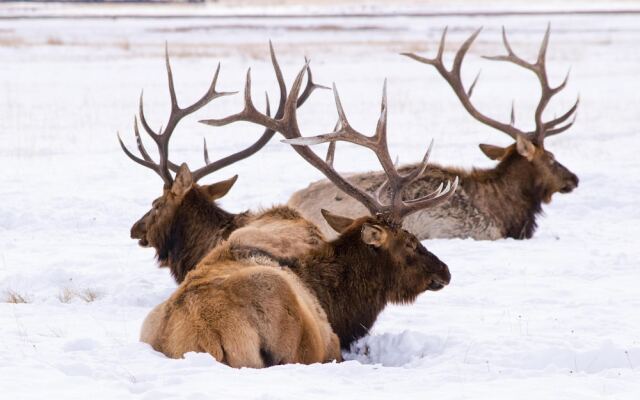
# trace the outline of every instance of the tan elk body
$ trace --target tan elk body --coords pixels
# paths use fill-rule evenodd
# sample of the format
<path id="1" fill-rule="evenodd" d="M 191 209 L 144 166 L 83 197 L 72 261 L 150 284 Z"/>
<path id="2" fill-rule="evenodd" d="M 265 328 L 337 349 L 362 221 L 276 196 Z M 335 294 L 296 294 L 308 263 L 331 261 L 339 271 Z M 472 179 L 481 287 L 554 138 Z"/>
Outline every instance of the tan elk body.
<path id="1" fill-rule="evenodd" d="M 533 72 L 540 80 L 542 92 L 536 112 L 536 129 L 532 132 L 525 132 L 515 128 L 513 118 L 509 125 L 490 119 L 478 111 L 469 100 L 477 80 L 465 91 L 460 75 L 463 58 L 480 31 L 475 32 L 462 46 L 456 54 L 451 71 L 446 69 L 442 60 L 446 31 L 443 35 L 437 57 L 430 60 L 410 53 L 406 55 L 421 62 L 434 66 L 450 85 L 466 110 L 477 120 L 507 134 L 516 142 L 505 148 L 483 144 L 479 146 L 486 156 L 499 162 L 494 168 L 466 170 L 458 168 L 433 165 L 409 186 L 404 194 L 406 201 L 434 191 L 442 180 L 451 179 L 456 176 L 460 179 L 459 187 L 450 201 L 437 208 L 425 209 L 406 218 L 403 225 L 420 239 L 437 238 L 472 238 L 482 240 L 492 240 L 508 237 L 519 239 L 530 238 L 535 232 L 537 215 L 541 212 L 543 203 L 549 203 L 554 193 L 568 193 L 578 186 L 578 177 L 554 159 L 554 154 L 544 149 L 544 138 L 567 130 L 573 122 L 559 126 L 575 114 L 578 102 L 561 116 L 545 123 L 542 119 L 542 114 L 551 98 L 565 87 L 566 81 L 556 87 L 549 86 L 545 64 L 545 58 L 549 34 L 547 29 L 536 63 L 528 63 L 514 54 L 503 31 L 503 41 L 508 53 L 506 56 L 486 57 L 495 60 L 511 62 Z M 304 217 L 316 223 L 327 237 L 336 236 L 319 213 L 321 208 L 354 218 L 366 214 L 366 209 L 359 203 L 343 193 L 336 185 L 327 181 L 318 181 L 293 194 L 288 204 L 302 213 Z M 385 178 L 383 171 L 349 175 L 348 179 L 353 184 L 371 193 L 379 189 Z M 416 170 L 419 165 L 406 165 L 399 168 L 401 172 L 408 173 Z"/>
<path id="2" fill-rule="evenodd" d="M 227 245 L 218 246 L 195 270 L 191 271 L 170 298 L 155 308 L 146 319 L 143 325 L 140 339 L 171 358 L 180 358 L 187 352 L 207 352 L 221 362 L 233 367 L 249 367 L 258 368 L 287 363 L 318 363 L 341 359 L 339 341 L 327 320 L 326 314 L 315 297 L 293 272 L 285 268 L 264 252 L 252 251 L 245 247 L 239 252 L 232 251 L 235 247 L 231 240 Z"/>

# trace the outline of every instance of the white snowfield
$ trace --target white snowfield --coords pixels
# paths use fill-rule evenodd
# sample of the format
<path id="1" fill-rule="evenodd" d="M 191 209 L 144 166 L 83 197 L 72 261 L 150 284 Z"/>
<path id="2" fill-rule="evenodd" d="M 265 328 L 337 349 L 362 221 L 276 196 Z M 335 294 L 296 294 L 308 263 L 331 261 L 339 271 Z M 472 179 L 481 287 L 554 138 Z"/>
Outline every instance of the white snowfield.
<path id="1" fill-rule="evenodd" d="M 640 399 L 640 109 L 640 14 L 629 15 L 263 19 L 17 19 L 0 21 L 0 299 L 0 397 L 4 399 L 327 399 Z M 161 179 L 123 156 L 116 139 L 116 130 L 134 147 L 132 124 L 141 88 L 152 127 L 165 123 L 169 104 L 163 58 L 164 42 L 168 41 L 180 104 L 192 102 L 205 91 L 218 61 L 223 62 L 218 85 L 221 90 L 242 90 L 245 71 L 251 65 L 255 103 L 263 108 L 265 89 L 277 103 L 277 93 L 266 42 L 272 38 L 289 84 L 309 55 L 316 81 L 329 85 L 335 80 L 351 123 L 364 132 L 374 132 L 383 79 L 389 78 L 389 146 L 402 162 L 417 161 L 434 137 L 433 162 L 449 165 L 491 167 L 477 147 L 478 142 L 507 145 L 511 139 L 472 120 L 434 69 L 397 55 L 404 50 L 434 55 L 443 26 L 450 25 L 448 56 L 479 26 L 485 27 L 469 54 L 463 72 L 469 85 L 480 68 L 483 72 L 473 95 L 477 105 L 489 115 L 508 121 L 511 99 L 515 99 L 517 125 L 530 128 L 539 86 L 533 75 L 514 66 L 484 60 L 479 56 L 501 54 L 500 27 L 505 24 L 515 51 L 533 60 L 548 20 L 553 28 L 547 62 L 552 82 L 559 83 L 571 66 L 570 85 L 549 108 L 548 118 L 565 111 L 579 94 L 581 102 L 575 127 L 545 143 L 558 159 L 581 178 L 576 192 L 557 196 L 544 209 L 535 238 L 525 241 L 430 240 L 423 243 L 450 267 L 453 283 L 441 291 L 424 293 L 414 305 L 388 306 L 370 333 L 345 355 L 345 362 L 321 365 L 284 365 L 261 370 L 231 369 L 206 354 L 191 353 L 175 361 L 138 342 L 139 327 L 148 310 L 169 296 L 176 286 L 166 269 L 157 268 L 152 249 L 142 249 L 129 236 L 129 229 L 161 192 Z M 207 177 L 207 183 L 239 173 L 240 179 L 221 205 L 232 212 L 284 203 L 293 192 L 322 177 L 276 137 L 260 154 Z M 202 165 L 202 139 L 206 136 L 212 157 L 221 157 L 250 144 L 262 130 L 247 123 L 215 129 L 196 122 L 241 110 L 241 95 L 219 99 L 184 122 L 173 137 L 171 159 L 196 167 Z M 330 91 L 318 91 L 299 113 L 306 136 L 331 130 L 337 116 Z M 339 144 L 336 165 L 344 172 L 379 169 L 374 157 L 365 149 Z"/>

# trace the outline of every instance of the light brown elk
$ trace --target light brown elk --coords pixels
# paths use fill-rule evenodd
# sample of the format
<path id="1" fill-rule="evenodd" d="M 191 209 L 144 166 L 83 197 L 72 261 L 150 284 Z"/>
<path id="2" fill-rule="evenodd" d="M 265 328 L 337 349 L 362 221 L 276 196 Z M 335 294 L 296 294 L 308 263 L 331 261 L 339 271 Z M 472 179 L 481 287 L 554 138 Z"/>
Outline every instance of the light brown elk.
<path id="1" fill-rule="evenodd" d="M 340 234 L 336 239 L 317 246 L 301 257 L 275 258 L 278 263 L 295 273 L 317 298 L 325 313 L 343 348 L 348 348 L 353 341 L 365 335 L 373 325 L 377 317 L 389 302 L 403 304 L 413 302 L 418 295 L 426 291 L 437 291 L 449 284 L 451 276 L 447 266 L 421 244 L 414 235 L 401 228 L 403 220 L 416 212 L 445 203 L 455 192 L 457 180 L 411 201 L 402 201 L 402 192 L 426 170 L 431 147 L 418 168 L 407 174 L 400 173 L 395 169 L 387 148 L 387 110 L 386 89 L 383 94 L 382 109 L 375 134 L 371 136 L 362 135 L 350 126 L 334 85 L 334 94 L 341 127 L 328 135 L 303 138 L 298 125 L 295 103 L 306 67 L 299 73 L 288 96 L 282 118 L 272 118 L 257 111 L 251 100 L 251 81 L 248 73 L 245 89 L 245 106 L 243 111 L 225 118 L 201 121 L 209 125 L 220 126 L 240 121 L 251 122 L 281 133 L 299 154 L 348 195 L 364 206 L 369 215 L 354 219 L 339 216 L 326 211 L 322 214 L 329 225 Z M 387 179 L 384 187 L 388 194 L 384 201 L 380 194 L 372 195 L 348 182 L 332 166 L 334 146 L 330 146 L 327 161 L 316 155 L 307 145 L 326 141 L 347 141 L 370 149 L 375 153 L 382 166 Z M 216 268 L 215 259 L 212 264 L 207 257 L 199 268 Z"/>
<path id="2" fill-rule="evenodd" d="M 183 281 L 186 275 L 208 253 L 235 230 L 253 221 L 264 229 L 287 230 L 291 236 L 296 232 L 301 239 L 296 241 L 297 247 L 288 247 L 293 253 L 306 251 L 308 246 L 314 245 L 321 237 L 318 230 L 290 209 L 278 207 L 262 212 L 228 213 L 214 202 L 223 197 L 236 182 L 237 176 L 208 185 L 198 184 L 199 179 L 256 153 L 274 136 L 274 131 L 266 129 L 257 141 L 243 150 L 213 162 L 209 161 L 205 142 L 204 155 L 206 165 L 192 172 L 186 164 L 179 165 L 169 160 L 169 141 L 175 129 L 183 118 L 197 111 L 215 99 L 233 93 L 217 92 L 216 85 L 220 67 L 219 63 L 209 89 L 199 100 L 186 108 L 178 105 L 169 58 L 167 50 L 165 57 L 171 103 L 171 112 L 163 131 L 157 132 L 151 129 L 145 117 L 142 96 L 140 97 L 139 116 L 143 128 L 158 147 L 159 163 L 154 162 L 144 147 L 138 128 L 138 119 L 134 119 L 134 131 L 141 158 L 131 153 L 120 139 L 120 144 L 127 156 L 137 163 L 153 170 L 161 177 L 164 183 L 163 195 L 153 201 L 152 208 L 131 227 L 131 238 L 138 239 L 141 246 L 154 248 L 160 265 L 169 267 L 172 275 L 178 283 Z M 301 106 L 318 86 L 313 82 L 309 71 L 307 84 L 296 105 Z M 275 116 L 282 115 L 287 89 L 281 85 L 279 106 Z M 281 71 L 270 46 L 272 60 L 275 72 L 281 82 Z M 270 111 L 267 103 L 267 116 Z"/>
<path id="3" fill-rule="evenodd" d="M 215 248 L 200 265 L 189 273 L 186 278 L 169 299 L 158 306 L 147 316 L 143 325 L 140 339 L 169 357 L 178 358 L 189 352 L 207 352 L 221 362 L 233 367 L 246 367 L 259 368 L 288 363 L 302 363 L 306 364 L 341 360 L 339 341 L 327 320 L 326 314 L 313 294 L 293 272 L 283 267 L 268 254 L 256 251 L 240 252 L 230 243 L 224 243 Z"/>
<path id="4" fill-rule="evenodd" d="M 508 54 L 487 59 L 510 62 L 534 73 L 541 85 L 541 94 L 535 113 L 535 129 L 528 133 L 514 126 L 513 109 L 511 123 L 505 123 L 489 118 L 475 107 L 470 99 L 478 78 L 466 90 L 461 78 L 462 60 L 481 30 L 476 32 L 467 39 L 456 53 L 451 71 L 444 66 L 443 57 L 446 35 L 445 28 L 436 57 L 431 59 L 412 54 L 403 54 L 417 61 L 433 66 L 451 87 L 465 109 L 475 119 L 510 136 L 515 142 L 506 148 L 485 144 L 480 144 L 480 149 L 490 158 L 499 162 L 494 168 L 466 171 L 459 168 L 433 165 L 407 188 L 405 199 L 413 199 L 430 192 L 444 179 L 460 178 L 460 185 L 451 201 L 439 207 L 417 212 L 405 220 L 404 227 L 421 239 L 467 237 L 482 240 L 493 240 L 507 237 L 519 239 L 531 238 L 536 229 L 536 218 L 541 212 L 542 204 L 550 202 L 554 193 L 569 193 L 578 186 L 578 177 L 557 161 L 552 153 L 544 148 L 545 137 L 562 133 L 572 126 L 578 102 L 559 117 L 544 122 L 543 113 L 552 97 L 565 88 L 568 77 L 558 86 L 552 87 L 547 79 L 546 56 L 549 37 L 549 28 L 545 34 L 536 61 L 532 63 L 525 61 L 513 52 L 503 28 L 503 42 Z M 363 216 L 367 209 L 345 194 L 340 186 L 326 181 L 318 181 L 293 194 L 287 204 L 301 212 L 303 216 L 317 224 L 328 238 L 334 234 L 323 219 L 319 209 L 326 209 L 351 217 Z M 383 184 L 385 177 L 383 171 L 350 175 L 349 182 L 374 193 Z M 399 171 L 406 174 L 419 170 L 420 164 L 400 166 Z"/>

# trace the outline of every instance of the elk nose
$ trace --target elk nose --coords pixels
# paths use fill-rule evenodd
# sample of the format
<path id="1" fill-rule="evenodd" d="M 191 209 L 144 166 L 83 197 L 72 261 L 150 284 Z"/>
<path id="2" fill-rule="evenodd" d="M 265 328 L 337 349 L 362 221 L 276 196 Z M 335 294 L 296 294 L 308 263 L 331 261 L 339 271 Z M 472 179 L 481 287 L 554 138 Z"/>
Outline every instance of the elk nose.
<path id="1" fill-rule="evenodd" d="M 567 183 L 565 185 L 560 191 L 562 193 L 569 193 L 573 191 L 574 189 L 578 187 L 579 181 L 578 177 L 574 174 L 570 174 L 572 175 L 567 179 Z"/>
<path id="2" fill-rule="evenodd" d="M 132 227 L 130 231 L 130 237 L 133 239 L 140 239 L 144 236 L 143 231 L 144 233 L 144 223 L 141 221 L 135 223 Z"/>
<path id="3" fill-rule="evenodd" d="M 443 263 L 441 269 L 441 270 L 437 275 L 439 282 L 444 285 L 448 285 L 450 283 L 451 279 L 451 274 L 449 270 L 447 265 Z"/>
<path id="4" fill-rule="evenodd" d="M 579 183 L 579 178 L 575 175 L 572 176 L 573 183 L 573 187 L 574 189 L 578 187 Z"/>
<path id="5" fill-rule="evenodd" d="M 435 291 L 440 290 L 449 284 L 451 279 L 451 275 L 448 268 L 446 264 L 441 263 L 440 270 L 433 275 L 431 280 L 431 284 L 429 285 L 428 290 Z"/>

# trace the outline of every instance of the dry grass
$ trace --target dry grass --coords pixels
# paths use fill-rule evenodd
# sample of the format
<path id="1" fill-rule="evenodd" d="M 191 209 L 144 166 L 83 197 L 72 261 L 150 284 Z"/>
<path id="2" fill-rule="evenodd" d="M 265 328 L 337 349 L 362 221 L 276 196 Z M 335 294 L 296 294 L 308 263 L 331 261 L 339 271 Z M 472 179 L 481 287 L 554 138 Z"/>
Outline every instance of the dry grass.
<path id="1" fill-rule="evenodd" d="M 129 41 L 125 39 L 115 43 L 115 46 L 120 49 L 126 51 L 130 51 L 131 49 L 131 45 Z"/>
<path id="2" fill-rule="evenodd" d="M 80 293 L 77 294 L 79 298 L 83 300 L 88 303 L 94 301 L 100 297 L 100 292 L 99 294 L 96 290 L 90 289 L 86 289 Z"/>
<path id="3" fill-rule="evenodd" d="M 64 45 L 64 43 L 60 38 L 54 37 L 48 37 L 46 41 L 47 46 L 48 45 L 55 46 L 59 46 Z"/>
<path id="4" fill-rule="evenodd" d="M 69 288 L 65 288 L 60 291 L 60 292 L 57 297 L 60 302 L 63 303 L 68 303 L 72 300 L 75 295 L 74 291 Z"/>
<path id="5" fill-rule="evenodd" d="M 12 290 L 7 290 L 5 293 L 4 302 L 8 303 L 17 304 L 25 304 L 30 302 L 30 301 L 26 295 L 23 295 L 16 292 Z"/>
<path id="6" fill-rule="evenodd" d="M 92 302 L 98 299 L 101 295 L 97 290 L 91 289 L 86 289 L 82 291 L 77 291 L 70 288 L 63 288 L 57 296 L 58 300 L 63 303 L 68 303 L 72 301 L 76 297 L 88 303 Z"/>
<path id="7" fill-rule="evenodd" d="M 20 47 L 25 45 L 26 43 L 25 39 L 20 37 L 11 36 L 7 36 L 5 37 L 0 37 L 0 47 Z"/>

